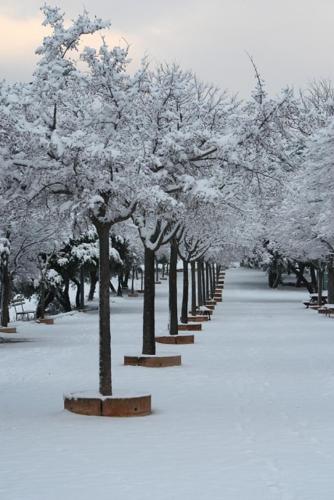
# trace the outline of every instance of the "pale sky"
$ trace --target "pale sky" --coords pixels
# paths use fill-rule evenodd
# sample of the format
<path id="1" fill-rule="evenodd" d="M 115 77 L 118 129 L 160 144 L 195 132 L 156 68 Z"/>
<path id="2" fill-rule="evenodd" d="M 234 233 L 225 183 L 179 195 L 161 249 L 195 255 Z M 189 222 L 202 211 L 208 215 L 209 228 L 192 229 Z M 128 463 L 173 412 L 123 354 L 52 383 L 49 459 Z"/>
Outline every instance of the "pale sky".
<path id="1" fill-rule="evenodd" d="M 246 52 L 252 55 L 267 85 L 267 89 L 276 95 L 283 86 L 303 87 L 313 79 L 328 78 L 334 80 L 333 56 L 334 52 L 334 0 L 138 0 L 49 0 L 50 5 L 59 5 L 66 13 L 68 18 L 72 18 L 86 8 L 91 14 L 112 20 L 112 41 L 117 43 L 123 36 L 131 45 L 131 55 L 135 63 L 146 53 L 153 62 L 165 61 L 178 62 L 186 69 L 193 69 L 201 79 L 247 97 L 254 86 L 254 76 Z M 34 50 L 40 44 L 44 31 L 41 25 L 40 6 L 43 2 L 36 0 L 0 0 L 0 79 L 17 80 L 29 80 L 35 61 Z"/>

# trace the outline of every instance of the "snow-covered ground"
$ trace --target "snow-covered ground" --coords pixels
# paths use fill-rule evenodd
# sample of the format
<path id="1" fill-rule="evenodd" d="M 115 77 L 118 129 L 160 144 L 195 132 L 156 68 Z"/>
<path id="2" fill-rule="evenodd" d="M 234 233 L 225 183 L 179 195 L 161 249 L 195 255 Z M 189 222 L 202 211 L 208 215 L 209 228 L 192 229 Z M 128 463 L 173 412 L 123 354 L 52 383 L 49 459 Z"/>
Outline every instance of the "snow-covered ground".
<path id="1" fill-rule="evenodd" d="M 116 299 L 112 305 L 113 369 L 115 391 L 151 392 L 154 412 L 150 417 L 123 419 L 96 418 L 71 414 L 62 410 L 62 393 L 74 390 L 97 390 L 97 312 L 64 315 L 52 326 L 19 322 L 19 334 L 10 338 L 26 338 L 27 342 L 0 345 L 0 500 L 88 500 L 99 498 L 118 500 L 204 500 L 333 500 L 334 494 L 334 321 L 304 309 L 301 303 L 307 293 L 290 289 L 270 290 L 265 285 L 265 275 L 258 271 L 234 269 L 227 272 L 224 302 L 218 306 L 212 322 L 205 325 L 203 333 L 196 334 L 196 345 L 160 346 L 160 351 L 182 353 L 182 367 L 159 369 L 122 366 L 123 354 L 141 352 L 141 298 Z M 157 333 L 164 333 L 167 322 L 167 283 L 157 286 Z"/>

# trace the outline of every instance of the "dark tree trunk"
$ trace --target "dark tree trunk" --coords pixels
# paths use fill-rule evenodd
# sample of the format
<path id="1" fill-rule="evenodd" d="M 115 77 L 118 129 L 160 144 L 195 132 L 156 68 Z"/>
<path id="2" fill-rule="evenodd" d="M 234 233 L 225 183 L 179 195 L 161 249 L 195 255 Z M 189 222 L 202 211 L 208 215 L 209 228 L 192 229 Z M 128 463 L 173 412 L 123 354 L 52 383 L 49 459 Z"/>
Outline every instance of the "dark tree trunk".
<path id="1" fill-rule="evenodd" d="M 198 301 L 198 305 L 201 306 L 203 305 L 203 299 L 202 284 L 201 269 L 201 265 L 200 261 L 197 261 L 197 291 Z"/>
<path id="2" fill-rule="evenodd" d="M 328 304 L 334 304 L 334 264 L 332 260 L 331 261 L 328 265 L 327 272 L 328 270 Z"/>
<path id="3" fill-rule="evenodd" d="M 122 288 L 124 289 L 128 289 L 128 285 L 129 275 L 130 275 L 129 270 L 126 270 L 124 276 L 124 278 L 122 282 Z"/>
<path id="4" fill-rule="evenodd" d="M 36 318 L 39 319 L 43 319 L 45 315 L 45 311 L 47 307 L 51 304 L 55 297 L 55 294 L 53 290 L 48 290 L 45 288 L 43 288 L 40 295 L 36 310 Z"/>
<path id="5" fill-rule="evenodd" d="M 208 301 L 210 297 L 210 289 L 209 272 L 209 264 L 207 263 L 205 263 L 205 271 L 206 289 L 206 300 Z"/>
<path id="6" fill-rule="evenodd" d="M 216 286 L 216 274 L 215 263 L 213 263 L 212 268 L 212 283 L 213 289 L 212 287 L 213 293 L 214 294 Z"/>
<path id="7" fill-rule="evenodd" d="M 89 276 L 90 274 L 90 287 L 88 297 L 88 301 L 92 301 L 94 298 L 95 291 L 96 287 L 96 284 L 98 280 L 97 273 L 98 272 L 94 269 L 95 270 L 90 271 Z"/>
<path id="8" fill-rule="evenodd" d="M 85 305 L 85 277 L 84 268 L 83 264 L 80 268 L 80 308 L 83 309 L 84 309 Z"/>
<path id="9" fill-rule="evenodd" d="M 9 271 L 7 263 L 3 265 L 2 274 L 1 298 L 1 326 L 7 327 L 10 320 L 9 313 L 9 308 L 11 292 L 11 280 Z"/>
<path id="10" fill-rule="evenodd" d="M 135 273 L 135 269 L 133 266 L 132 271 L 131 287 L 131 291 L 133 294 L 135 290 L 134 289 L 134 285 Z"/>
<path id="11" fill-rule="evenodd" d="M 317 291 L 317 285 L 318 287 L 316 272 L 315 268 L 311 263 L 310 268 L 310 274 L 311 276 L 312 290 L 309 292 L 312 293 Z"/>
<path id="12" fill-rule="evenodd" d="M 141 286 L 140 288 L 142 292 L 144 289 L 144 271 L 145 270 L 141 269 Z"/>
<path id="13" fill-rule="evenodd" d="M 112 394 L 111 358 L 111 346 L 110 323 L 110 300 L 109 295 L 110 277 L 110 259 L 109 255 L 110 249 L 110 239 L 109 237 L 110 225 L 104 224 L 97 224 L 96 227 L 99 239 L 99 276 L 100 280 L 99 301 L 99 389 L 101 394 L 107 396 Z"/>
<path id="14" fill-rule="evenodd" d="M 322 269 L 320 268 L 319 268 L 317 273 L 318 281 L 318 305 L 322 305 L 323 287 L 323 276 L 324 274 Z"/>
<path id="15" fill-rule="evenodd" d="M 72 309 L 70 301 L 69 293 L 70 281 L 68 277 L 67 277 L 63 279 L 65 284 L 63 290 L 58 290 L 56 293 L 57 298 L 65 312 L 70 312 Z"/>
<path id="16" fill-rule="evenodd" d="M 195 316 L 197 311 L 196 296 L 196 264 L 193 260 L 191 263 L 191 311 L 193 316 Z"/>
<path id="17" fill-rule="evenodd" d="M 296 287 L 300 287 L 304 285 L 302 277 L 304 277 L 305 265 L 304 263 L 300 263 L 299 261 L 298 266 L 298 268 L 300 273 L 301 274 L 297 275 L 296 283 Z M 291 271 L 291 266 L 287 266 L 289 267 L 289 271 Z"/>
<path id="18" fill-rule="evenodd" d="M 170 258 L 169 281 L 169 329 L 170 335 L 178 335 L 178 324 L 177 301 L 177 268 L 178 246 L 177 242 L 174 238 L 170 244 Z"/>
<path id="19" fill-rule="evenodd" d="M 213 282 L 212 269 L 212 265 L 208 263 L 207 266 L 208 266 L 209 280 L 209 298 L 210 300 L 213 296 Z"/>
<path id="20" fill-rule="evenodd" d="M 307 281 L 307 280 L 302 273 L 301 274 L 299 270 L 291 261 L 290 264 L 292 271 L 297 275 L 295 276 L 299 276 L 300 281 L 302 284 L 303 282 L 306 287 L 309 293 L 313 293 L 314 289 L 312 284 Z"/>
<path id="21" fill-rule="evenodd" d="M 189 279 L 188 266 L 188 262 L 185 260 L 183 260 L 183 293 L 182 302 L 181 319 L 181 323 L 188 323 L 188 308 L 189 288 Z"/>
<path id="22" fill-rule="evenodd" d="M 157 284 L 159 281 L 159 269 L 158 260 L 156 257 L 155 262 L 155 264 L 156 268 L 155 266 L 156 275 L 155 280 Z"/>
<path id="23" fill-rule="evenodd" d="M 156 351 L 155 340 L 155 270 L 154 266 L 155 262 L 155 255 L 153 251 L 145 247 L 145 256 L 144 293 L 143 318 L 143 349 L 142 353 L 148 355 L 155 355 Z"/>
<path id="24" fill-rule="evenodd" d="M 120 273 L 118 276 L 118 281 L 117 296 L 122 297 L 123 295 L 122 287 L 123 281 L 122 275 Z"/>
<path id="25" fill-rule="evenodd" d="M 75 300 L 76 308 L 79 309 L 80 307 L 81 302 L 80 297 L 81 292 L 80 285 L 80 281 L 79 283 L 76 279 L 75 281 L 73 280 L 76 286 L 76 295 Z"/>
<path id="26" fill-rule="evenodd" d="M 206 289 L 205 276 L 204 263 L 205 262 L 201 261 L 200 266 L 201 271 L 202 289 L 202 293 L 203 303 L 206 303 L 206 297 L 207 293 Z"/>
<path id="27" fill-rule="evenodd" d="M 162 278 L 166 277 L 165 276 L 165 265 L 163 262 L 162 267 Z"/>

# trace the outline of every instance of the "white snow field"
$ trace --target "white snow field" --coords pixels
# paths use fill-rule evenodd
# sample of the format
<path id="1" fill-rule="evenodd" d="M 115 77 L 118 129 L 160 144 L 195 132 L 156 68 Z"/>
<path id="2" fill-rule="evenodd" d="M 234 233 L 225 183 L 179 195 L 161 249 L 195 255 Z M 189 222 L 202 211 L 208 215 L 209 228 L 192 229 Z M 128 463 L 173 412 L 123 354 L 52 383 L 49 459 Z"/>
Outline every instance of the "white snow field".
<path id="1" fill-rule="evenodd" d="M 196 334 L 196 345 L 158 347 L 161 351 L 182 353 L 184 366 L 160 369 L 122 366 L 123 354 L 141 352 L 141 298 L 116 299 L 112 306 L 113 371 L 115 391 L 151 392 L 154 413 L 148 417 L 123 419 L 78 416 L 63 410 L 62 393 L 74 390 L 97 390 L 97 313 L 76 313 L 57 318 L 54 326 L 18 322 L 19 333 L 10 338 L 25 339 L 29 342 L 0 345 L 0 500 L 90 500 L 99 498 L 114 500 L 334 500 L 334 321 L 304 308 L 300 302 L 307 296 L 305 291 L 267 289 L 265 273 L 233 268 L 227 272 L 224 302 L 218 306 L 212 321 L 204 326 L 204 332 Z M 167 321 L 167 282 L 157 287 L 157 333 L 165 332 Z"/>

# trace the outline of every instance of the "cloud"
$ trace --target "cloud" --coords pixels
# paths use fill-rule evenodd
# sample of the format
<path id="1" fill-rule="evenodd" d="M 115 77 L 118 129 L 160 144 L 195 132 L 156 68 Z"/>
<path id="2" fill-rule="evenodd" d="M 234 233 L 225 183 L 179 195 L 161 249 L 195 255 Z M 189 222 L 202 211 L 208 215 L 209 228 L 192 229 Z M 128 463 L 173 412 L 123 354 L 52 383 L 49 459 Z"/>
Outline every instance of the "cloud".
<path id="1" fill-rule="evenodd" d="M 168 0 L 121 0 L 50 0 L 51 5 L 57 4 L 65 10 L 68 18 L 76 16 L 85 6 L 90 13 L 111 20 L 112 29 L 108 39 L 117 44 L 123 36 L 132 45 L 130 54 L 136 63 L 146 53 L 155 61 L 177 61 L 184 67 L 194 69 L 200 78 L 245 95 L 249 94 L 254 83 L 252 70 L 245 52 L 251 53 L 268 84 L 268 89 L 276 92 L 287 83 L 302 85 L 312 78 L 334 77 L 334 71 L 331 67 L 332 49 L 332 20 L 334 16 L 334 2 L 330 0 L 235 0 Z M 0 11 L 0 66 L 1 76 L 6 76 L 10 79 L 29 78 L 35 61 L 34 50 L 40 44 L 44 31 L 40 25 L 39 8 L 41 4 L 40 0 L 1 0 Z"/>

